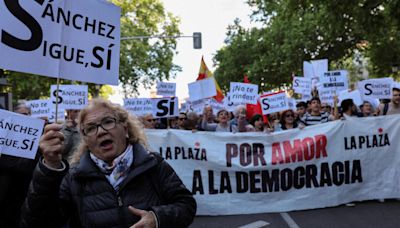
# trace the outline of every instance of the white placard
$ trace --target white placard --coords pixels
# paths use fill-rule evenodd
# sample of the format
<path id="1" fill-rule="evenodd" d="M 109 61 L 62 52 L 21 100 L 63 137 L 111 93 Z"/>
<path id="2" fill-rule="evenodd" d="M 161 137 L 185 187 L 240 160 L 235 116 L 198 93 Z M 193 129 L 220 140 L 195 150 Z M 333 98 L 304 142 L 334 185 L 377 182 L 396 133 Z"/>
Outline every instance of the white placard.
<path id="1" fill-rule="evenodd" d="M 49 123 L 54 123 L 56 119 L 55 120 L 56 114 L 56 113 L 54 105 L 52 105 L 50 109 L 50 112 L 47 118 Z M 65 121 L 65 109 L 59 108 L 58 107 L 57 114 L 57 122 L 60 123 Z"/>
<path id="2" fill-rule="evenodd" d="M 217 92 L 213 76 L 208 78 L 193 82 L 188 84 L 189 94 L 189 99 L 190 101 L 194 101 L 215 96 Z"/>
<path id="3" fill-rule="evenodd" d="M 230 101 L 236 103 L 257 104 L 257 99 L 259 98 L 258 91 L 258 85 L 246 83 L 231 82 L 230 85 Z"/>
<path id="4" fill-rule="evenodd" d="M 204 107 L 206 106 L 208 102 L 207 99 L 200 99 L 202 100 L 198 100 L 191 102 L 189 101 L 187 102 L 188 106 L 188 112 L 194 112 L 199 115 L 203 114 Z"/>
<path id="5" fill-rule="evenodd" d="M 59 86 L 58 95 L 58 107 L 62 109 L 83 109 L 88 103 L 88 86 L 86 85 L 61 85 Z M 57 85 L 51 85 L 51 96 L 50 101 L 51 99 L 52 104 L 56 104 Z"/>
<path id="6" fill-rule="evenodd" d="M 358 89 L 363 99 L 368 98 L 387 99 L 391 99 L 392 97 L 392 92 L 393 82 L 394 82 L 392 78 L 381 78 L 377 79 L 371 79 L 365 80 L 358 82 Z"/>
<path id="7" fill-rule="evenodd" d="M 237 106 L 240 105 L 247 105 L 243 102 L 233 102 L 230 100 L 231 98 L 230 92 L 229 91 L 223 100 L 223 103 L 226 110 L 230 112 L 234 112 L 235 111 Z"/>
<path id="8" fill-rule="evenodd" d="M 153 115 L 155 118 L 174 117 L 179 116 L 179 111 L 178 107 L 179 103 L 177 97 L 173 97 L 171 98 L 161 98 L 153 99 Z"/>
<path id="9" fill-rule="evenodd" d="M 331 88 L 325 89 L 320 88 L 318 91 L 319 92 L 319 96 L 321 103 L 325 103 L 331 105 L 335 104 L 334 103 L 334 97 L 338 95 L 335 88 Z"/>
<path id="10" fill-rule="evenodd" d="M 324 73 L 322 77 L 320 77 L 319 84 L 320 88 L 326 89 L 335 88 L 337 95 L 341 91 L 346 90 L 347 92 L 348 88 L 348 71 L 344 70 L 340 70 L 336 71 L 329 71 Z"/>
<path id="11" fill-rule="evenodd" d="M 0 1 L 0 13 L 1 17 L 0 24 L 0 67 L 11 70 L 30 73 L 52 77 L 58 77 L 66 79 L 104 84 L 118 85 L 120 46 L 120 8 L 106 1 L 98 0 L 61 0 L 57 1 L 10 1 L 6 6 L 5 1 Z"/>
<path id="12" fill-rule="evenodd" d="M 157 95 L 167 97 L 171 97 L 175 96 L 176 92 L 176 83 L 161 82 L 157 82 Z"/>
<path id="13" fill-rule="evenodd" d="M 289 109 L 294 110 L 292 111 L 297 111 L 296 104 L 297 104 L 295 99 L 293 98 L 287 98 Z"/>
<path id="14" fill-rule="evenodd" d="M 301 99 L 301 100 L 306 102 L 312 99 L 312 95 L 310 94 L 302 94 Z"/>
<path id="15" fill-rule="evenodd" d="M 264 94 L 260 96 L 260 100 L 262 108 L 262 112 L 264 116 L 268 114 L 282 111 L 290 109 L 285 91 L 284 91 L 279 92 L 266 94 Z"/>
<path id="16" fill-rule="evenodd" d="M 328 71 L 328 59 L 323 59 L 319 60 L 313 60 L 309 62 L 305 61 L 303 63 L 303 71 L 304 77 L 313 78 L 317 77 L 317 78 L 321 77 L 324 73 Z"/>
<path id="17" fill-rule="evenodd" d="M 44 125 L 44 120 L 38 119 L 23 115 L 18 114 L 4 110 L 0 110 L 0 155 L 1 153 L 13 156 L 34 159 L 39 145 L 39 140 L 41 136 Z"/>
<path id="18" fill-rule="evenodd" d="M 225 107 L 223 102 L 219 102 L 217 101 L 213 98 L 209 99 L 208 99 L 207 103 L 212 107 L 213 111 L 215 114 L 219 112 L 221 110 L 225 110 Z"/>
<path id="19" fill-rule="evenodd" d="M 50 113 L 51 104 L 49 99 L 45 99 L 47 100 L 32 100 L 27 102 L 27 104 L 31 109 L 31 117 L 37 118 L 42 117 L 47 117 L 51 114 Z"/>
<path id="20" fill-rule="evenodd" d="M 400 89 L 400 83 L 398 82 L 394 82 L 393 84 L 393 88 L 395 88 Z"/>
<path id="21" fill-rule="evenodd" d="M 363 104 L 363 100 L 362 100 L 360 92 L 357 90 L 356 90 L 349 92 L 346 90 L 344 90 L 340 92 L 338 96 L 339 102 L 338 106 L 339 105 L 341 105 L 341 102 L 346 99 L 352 99 L 355 105 L 359 106 Z"/>
<path id="22" fill-rule="evenodd" d="M 137 116 L 143 116 L 147 114 L 153 114 L 153 99 L 149 98 L 129 98 L 122 101 L 124 101 L 124 105 L 123 107 L 131 113 Z"/>
<path id="23" fill-rule="evenodd" d="M 189 103 L 187 102 L 183 102 L 185 103 L 182 103 L 180 108 L 179 111 L 180 112 L 184 112 L 185 113 L 189 111 Z"/>
<path id="24" fill-rule="evenodd" d="M 311 78 L 301 77 L 294 77 L 293 80 L 293 89 L 295 92 L 296 93 L 308 95 L 310 95 L 312 90 L 312 80 Z"/>

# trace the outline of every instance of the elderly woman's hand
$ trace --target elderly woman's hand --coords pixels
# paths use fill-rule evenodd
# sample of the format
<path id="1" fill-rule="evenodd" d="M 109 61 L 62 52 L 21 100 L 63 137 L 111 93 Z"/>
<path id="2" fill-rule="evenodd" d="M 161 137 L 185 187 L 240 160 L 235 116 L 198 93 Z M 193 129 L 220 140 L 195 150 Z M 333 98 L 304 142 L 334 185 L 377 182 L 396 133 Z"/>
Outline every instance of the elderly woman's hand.
<path id="1" fill-rule="evenodd" d="M 64 148 L 64 136 L 60 131 L 62 127 L 62 125 L 58 124 L 50 124 L 45 127 L 44 132 L 44 133 L 40 139 L 39 146 L 42 153 L 43 154 L 44 162 L 49 167 L 57 169 L 62 167 L 62 155 Z"/>
<path id="2" fill-rule="evenodd" d="M 155 228 L 156 226 L 156 219 L 154 213 L 144 210 L 142 210 L 129 206 L 128 209 L 132 214 L 137 216 L 140 217 L 140 220 L 135 224 L 130 227 L 131 228 Z"/>

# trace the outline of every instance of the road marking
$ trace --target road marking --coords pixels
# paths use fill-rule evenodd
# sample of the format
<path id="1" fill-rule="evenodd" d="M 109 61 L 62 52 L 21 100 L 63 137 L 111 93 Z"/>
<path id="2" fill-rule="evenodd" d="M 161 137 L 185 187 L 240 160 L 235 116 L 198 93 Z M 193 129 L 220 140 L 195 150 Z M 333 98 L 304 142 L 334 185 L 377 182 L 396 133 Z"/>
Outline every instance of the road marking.
<path id="1" fill-rule="evenodd" d="M 286 213 L 280 213 L 280 214 L 285 221 L 288 225 L 291 228 L 300 228 L 296 223 L 291 217 L 288 213 L 284 212 Z"/>
<path id="2" fill-rule="evenodd" d="M 268 225 L 271 224 L 265 221 L 259 220 L 260 221 L 253 222 L 249 224 L 242 226 L 237 227 L 239 228 L 260 228 Z"/>

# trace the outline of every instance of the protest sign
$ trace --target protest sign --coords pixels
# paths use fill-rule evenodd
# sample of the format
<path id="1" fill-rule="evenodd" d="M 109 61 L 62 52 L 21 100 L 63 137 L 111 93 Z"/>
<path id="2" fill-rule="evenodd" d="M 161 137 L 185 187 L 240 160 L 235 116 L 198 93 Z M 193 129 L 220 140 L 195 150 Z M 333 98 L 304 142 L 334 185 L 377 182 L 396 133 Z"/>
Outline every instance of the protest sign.
<path id="1" fill-rule="evenodd" d="M 172 117 L 179 116 L 179 114 L 178 105 L 179 105 L 177 97 L 173 97 L 169 98 L 160 98 L 152 99 L 153 101 L 153 116 L 156 118 Z"/>
<path id="2" fill-rule="evenodd" d="M 334 103 L 334 97 L 338 95 L 335 88 L 324 88 L 320 87 L 318 90 L 319 96 L 321 103 L 327 103 L 325 104 L 333 105 Z"/>
<path id="3" fill-rule="evenodd" d="M 237 107 L 237 106 L 241 105 L 245 105 L 247 104 L 242 101 L 240 102 L 232 102 L 231 100 L 231 96 L 229 91 L 223 100 L 223 103 L 226 110 L 230 112 L 234 112 Z"/>
<path id="4" fill-rule="evenodd" d="M 303 61 L 303 73 L 304 77 L 311 78 L 317 78 L 321 77 L 324 73 L 328 71 L 328 59 L 322 59 L 320 60 L 312 60 L 308 62 L 309 61 Z"/>
<path id="5" fill-rule="evenodd" d="M 263 116 L 268 114 L 282 111 L 290 109 L 286 95 L 285 91 L 280 91 L 282 92 L 270 93 L 264 94 L 260 96 L 260 100 L 262 109 Z"/>
<path id="6" fill-rule="evenodd" d="M 143 116 L 147 114 L 153 114 L 153 99 L 149 98 L 129 98 L 123 100 L 124 104 L 124 106 L 123 107 L 131 113 L 137 116 Z"/>
<path id="7" fill-rule="evenodd" d="M 392 98 L 393 79 L 394 78 L 381 78 L 377 79 L 371 79 L 365 80 L 358 82 L 358 89 L 363 99 L 366 98 L 388 99 Z"/>
<path id="8" fill-rule="evenodd" d="M 259 98 L 258 91 L 258 85 L 246 83 L 231 82 L 230 85 L 230 101 L 235 103 L 256 104 L 257 104 L 257 99 Z"/>
<path id="9" fill-rule="evenodd" d="M 62 109 L 83 109 L 88 103 L 88 86 L 86 85 L 61 85 L 59 86 L 59 90 L 57 92 L 57 85 L 51 85 L 51 96 L 50 101 L 51 99 L 52 104 L 54 104 L 58 103 L 58 107 Z M 58 92 L 58 99 L 56 102 L 56 96 Z"/>
<path id="10" fill-rule="evenodd" d="M 176 93 L 176 83 L 158 82 L 157 83 L 157 95 L 165 97 L 174 97 Z"/>
<path id="11" fill-rule="evenodd" d="M 391 198 L 400 198 L 400 185 L 398 184 L 400 157 L 398 150 L 400 146 L 400 114 L 370 118 L 357 118 L 341 121 L 334 121 L 304 128 L 283 131 L 267 135 L 253 132 L 237 134 L 222 132 L 191 133 L 187 131 L 146 129 L 147 138 L 151 141 L 150 151 L 157 151 L 172 166 L 187 188 L 191 191 L 197 202 L 197 215 L 224 215 L 284 212 L 329 207 L 356 201 Z"/>
<path id="12" fill-rule="evenodd" d="M 312 95 L 310 94 L 302 94 L 301 96 L 301 100 L 306 102 L 312 99 Z"/>
<path id="13" fill-rule="evenodd" d="M 301 77 L 294 77 L 293 80 L 293 89 L 295 92 L 296 93 L 308 95 L 310 95 L 312 90 L 312 86 L 311 88 L 312 83 L 311 78 Z"/>
<path id="14" fill-rule="evenodd" d="M 221 110 L 225 110 L 225 106 L 224 106 L 223 102 L 219 102 L 213 98 L 211 98 L 207 100 L 208 106 L 209 104 L 212 108 L 215 115 L 217 113 Z"/>
<path id="15" fill-rule="evenodd" d="M 50 123 L 54 123 L 56 120 L 56 111 L 54 106 L 51 106 L 50 108 L 50 112 L 48 116 L 48 122 Z M 57 122 L 64 122 L 65 120 L 65 109 L 59 108 L 58 107 L 57 114 Z"/>
<path id="16" fill-rule="evenodd" d="M 204 98 L 214 97 L 217 93 L 217 92 L 213 77 L 209 77 L 209 78 L 196 81 L 188 84 L 189 94 L 189 100 L 192 101 L 200 100 Z"/>
<path id="17" fill-rule="evenodd" d="M 200 99 L 202 100 L 198 100 L 191 102 L 189 101 L 187 102 L 188 112 L 194 112 L 199 115 L 203 113 L 203 110 L 204 108 L 208 103 L 207 99 Z"/>
<path id="18" fill-rule="evenodd" d="M 289 110 L 290 109 L 294 111 L 297 111 L 296 104 L 297 104 L 295 99 L 293 98 L 287 98 Z"/>
<path id="19" fill-rule="evenodd" d="M 23 115 L 18 114 L 4 110 L 0 110 L 0 153 L 9 155 L 19 157 L 34 159 L 39 145 L 39 140 L 41 136 L 44 125 L 44 120 L 38 119 Z"/>
<path id="20" fill-rule="evenodd" d="M 363 100 L 362 100 L 360 92 L 357 90 L 356 90 L 349 92 L 346 90 L 344 90 L 340 92 L 338 96 L 339 101 L 338 105 L 340 105 L 343 100 L 348 99 L 352 99 L 355 105 L 358 106 L 362 105 L 363 104 Z"/>
<path id="21" fill-rule="evenodd" d="M 337 71 L 331 71 L 325 72 L 319 81 L 320 88 L 327 89 L 333 88 L 335 89 L 337 94 L 341 91 L 346 90 L 347 92 L 348 88 L 348 76 L 347 78 L 348 72 L 345 70 L 339 70 Z"/>
<path id="22" fill-rule="evenodd" d="M 50 111 L 51 103 L 49 99 L 45 99 L 47 100 L 32 100 L 27 102 L 27 105 L 30 107 L 31 111 L 31 117 L 37 118 L 42 117 L 47 117 L 50 115 Z"/>
<path id="23" fill-rule="evenodd" d="M 119 60 L 120 52 L 120 8 L 106 1 L 96 0 L 62 0 L 58 1 L 0 1 L 0 13 L 2 17 L 0 21 L 0 67 L 11 70 L 30 73 L 52 77 L 57 77 L 72 80 L 91 82 L 99 84 L 107 84 L 118 85 Z"/>

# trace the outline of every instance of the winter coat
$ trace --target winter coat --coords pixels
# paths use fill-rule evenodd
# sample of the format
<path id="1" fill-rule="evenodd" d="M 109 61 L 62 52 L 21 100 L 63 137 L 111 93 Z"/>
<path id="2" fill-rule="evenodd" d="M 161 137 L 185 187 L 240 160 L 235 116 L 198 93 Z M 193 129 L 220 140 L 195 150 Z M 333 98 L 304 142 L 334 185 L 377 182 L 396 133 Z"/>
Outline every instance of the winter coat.
<path id="1" fill-rule="evenodd" d="M 32 183 L 29 190 L 28 195 L 22 210 L 21 227 L 62 227 L 67 221 L 70 228 L 79 227 L 129 227 L 137 222 L 140 218 L 128 212 L 128 205 L 139 209 L 153 211 L 157 217 L 158 227 L 186 227 L 190 225 L 195 215 L 196 209 L 196 203 L 191 193 L 183 184 L 172 168 L 157 154 L 149 153 L 140 145 L 133 145 L 134 161 L 129 172 L 120 187 L 120 191 L 115 191 L 103 174 L 91 159 L 88 152 L 84 154 L 77 166 L 67 171 L 59 172 L 50 170 L 40 161 L 33 175 Z"/>

